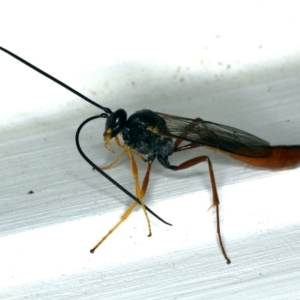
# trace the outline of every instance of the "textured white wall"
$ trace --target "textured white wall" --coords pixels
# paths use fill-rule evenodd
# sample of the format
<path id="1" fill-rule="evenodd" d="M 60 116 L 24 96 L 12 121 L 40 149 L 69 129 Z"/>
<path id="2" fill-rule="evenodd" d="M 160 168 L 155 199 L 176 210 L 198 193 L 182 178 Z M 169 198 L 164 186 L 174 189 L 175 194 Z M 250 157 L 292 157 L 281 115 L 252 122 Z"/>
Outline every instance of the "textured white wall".
<path id="1" fill-rule="evenodd" d="M 299 262 L 300 235 L 298 169 L 274 172 L 253 169 L 214 152 L 200 149 L 174 155 L 171 160 L 174 164 L 203 153 L 209 154 L 213 162 L 221 204 L 221 223 L 225 246 L 232 263 L 229 267 L 221 255 L 216 239 L 214 210 L 206 211 L 212 201 L 207 169 L 204 165 L 174 174 L 155 163 L 145 202 L 160 216 L 173 224 L 171 228 L 151 217 L 153 236 L 148 239 L 145 219 L 139 208 L 92 256 L 88 251 L 116 221 L 130 203 L 129 199 L 96 173 L 82 160 L 75 147 L 74 134 L 80 122 L 100 111 L 6 55 L 0 52 L 0 157 L 1 161 L 0 228 L 0 299 L 220 299 L 300 299 L 298 284 L 300 279 Z M 188 117 L 197 117 L 243 129 L 275 144 L 296 144 L 300 142 L 299 28 L 297 1 L 242 1 L 156 1 L 64 2 L 21 1 L 2 4 L 0 13 L 1 45 L 55 76 L 104 106 L 116 109 L 123 106 L 130 114 L 141 107 Z M 86 152 L 101 166 L 116 157 L 103 148 L 102 135 L 105 122 L 95 121 L 82 132 L 81 141 Z M 129 190 L 134 191 L 128 161 L 124 160 L 108 172 Z"/>

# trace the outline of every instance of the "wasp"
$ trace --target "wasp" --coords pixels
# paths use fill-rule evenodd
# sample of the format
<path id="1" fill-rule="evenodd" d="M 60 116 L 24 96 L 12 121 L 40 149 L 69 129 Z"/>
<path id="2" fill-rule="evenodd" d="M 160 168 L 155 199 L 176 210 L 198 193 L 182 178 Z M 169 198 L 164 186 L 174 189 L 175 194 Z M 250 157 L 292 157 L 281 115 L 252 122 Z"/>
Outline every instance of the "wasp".
<path id="1" fill-rule="evenodd" d="M 217 234 L 222 254 L 228 264 L 231 262 L 225 250 L 222 240 L 219 216 L 219 207 L 220 203 L 212 163 L 208 155 L 202 155 L 185 161 L 178 165 L 172 165 L 169 160 L 170 156 L 177 152 L 200 147 L 208 148 L 222 153 L 252 166 L 275 170 L 296 167 L 300 162 L 300 145 L 271 146 L 268 142 L 256 136 L 236 128 L 203 120 L 199 118 L 186 118 L 153 111 L 148 109 L 139 110 L 128 117 L 125 109 L 119 109 L 113 112 L 110 108 L 104 107 L 86 97 L 60 81 L 4 48 L 0 47 L 0 49 L 45 76 L 71 91 L 75 94 L 104 111 L 100 115 L 91 117 L 84 121 L 78 128 L 76 134 L 76 143 L 78 150 L 84 159 L 106 178 L 130 197 L 135 200 L 125 212 L 119 221 L 108 232 L 89 252 L 93 253 L 102 243 L 120 224 L 126 220 L 137 205 L 141 205 L 146 217 L 149 232 L 148 236 L 152 235 L 151 227 L 148 212 L 167 224 L 171 225 L 160 218 L 145 205 L 143 200 L 148 187 L 152 164 L 156 159 L 163 167 L 173 171 L 177 171 L 190 168 L 201 163 L 207 163 L 210 177 L 212 196 L 211 208 L 216 210 L 216 220 Z M 104 145 L 109 151 L 115 152 L 110 141 L 114 140 L 117 146 L 121 148 L 121 152 L 112 163 L 100 168 L 89 159 L 82 150 L 79 141 L 80 132 L 87 123 L 98 118 L 106 119 L 105 129 L 103 134 Z M 132 174 L 135 184 L 135 196 L 117 182 L 104 171 L 117 163 L 124 154 L 128 156 L 131 166 Z M 140 186 L 136 157 L 142 159 L 147 165 L 146 173 Z"/>

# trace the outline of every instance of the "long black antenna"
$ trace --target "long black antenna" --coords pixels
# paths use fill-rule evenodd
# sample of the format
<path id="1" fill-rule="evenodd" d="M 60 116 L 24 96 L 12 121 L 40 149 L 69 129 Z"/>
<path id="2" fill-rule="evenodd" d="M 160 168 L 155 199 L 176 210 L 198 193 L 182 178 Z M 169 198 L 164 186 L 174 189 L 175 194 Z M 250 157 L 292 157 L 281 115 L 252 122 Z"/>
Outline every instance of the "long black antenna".
<path id="1" fill-rule="evenodd" d="M 80 146 L 79 139 L 79 135 L 82 128 L 85 124 L 94 119 L 99 118 L 107 118 L 108 114 L 112 114 L 111 109 L 104 107 L 83 95 L 66 84 L 49 74 L 35 66 L 30 63 L 17 55 L 6 49 L 0 46 L 0 50 L 4 52 L 13 57 L 34 70 L 60 85 L 91 104 L 103 110 L 106 113 L 101 115 L 92 117 L 86 120 L 81 124 L 77 130 L 76 135 L 76 145 L 79 152 L 86 161 L 103 176 L 111 182 L 122 191 L 130 197 L 135 201 L 141 204 L 138 198 L 137 198 L 102 170 L 96 165 L 85 155 Z M 167 222 L 162 219 L 146 206 L 145 207 L 148 212 L 164 223 L 171 226 L 173 225 Z"/>
<path id="2" fill-rule="evenodd" d="M 77 91 L 72 88 L 66 84 L 57 79 L 44 71 L 33 65 L 27 61 L 8 50 L 0 46 L 0 50 L 1 50 L 18 60 L 39 73 L 50 79 L 58 84 L 62 86 L 73 93 L 85 100 L 91 104 L 101 109 L 105 112 L 109 114 L 113 113 L 112 112 L 109 108 L 104 107 L 93 101 Z"/>

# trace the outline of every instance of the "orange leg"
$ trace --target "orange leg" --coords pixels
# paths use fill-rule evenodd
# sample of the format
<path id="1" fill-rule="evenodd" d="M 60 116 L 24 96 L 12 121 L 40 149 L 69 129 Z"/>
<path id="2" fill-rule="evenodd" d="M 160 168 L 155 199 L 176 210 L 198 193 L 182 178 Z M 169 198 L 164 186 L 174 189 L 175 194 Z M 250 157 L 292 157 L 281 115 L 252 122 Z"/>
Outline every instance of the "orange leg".
<path id="1" fill-rule="evenodd" d="M 101 167 L 99 166 L 100 169 L 105 170 L 109 169 L 110 168 L 116 164 L 125 153 L 126 152 L 124 145 L 121 144 L 119 139 L 117 135 L 114 140 L 115 140 L 116 145 L 122 148 L 123 148 L 123 150 L 113 162 L 108 165 Z"/>
<path id="2" fill-rule="evenodd" d="M 203 146 L 201 144 L 193 142 L 191 142 L 191 143 L 183 145 L 184 146 L 179 147 L 179 146 L 173 148 L 175 149 L 172 151 L 177 152 L 181 151 L 195 148 Z M 182 141 L 181 139 L 177 139 L 174 143 L 174 147 L 176 142 L 178 140 L 180 140 L 180 144 Z"/>
<path id="3" fill-rule="evenodd" d="M 99 167 L 103 170 L 106 170 L 110 168 L 115 165 L 126 152 L 126 151 L 124 148 L 123 150 L 113 162 L 108 165 L 101 167 Z"/>
<path id="4" fill-rule="evenodd" d="M 220 204 L 217 191 L 217 188 L 214 175 L 212 164 L 208 156 L 201 156 L 186 161 L 184 162 L 178 166 L 170 166 L 169 168 L 174 171 L 186 169 L 196 165 L 205 161 L 207 161 L 209 170 L 211 184 L 213 196 L 213 202 L 210 208 L 215 206 L 216 211 L 217 233 L 222 253 L 224 257 L 228 264 L 230 264 L 230 260 L 227 255 L 225 249 L 223 245 L 221 234 L 220 226 L 219 213 L 219 204 Z"/>
<path id="5" fill-rule="evenodd" d="M 98 167 L 101 168 L 102 170 L 106 170 L 110 168 L 116 164 L 125 153 L 126 151 L 125 147 L 126 148 L 124 144 L 121 144 L 120 140 L 119 139 L 117 135 L 115 138 L 115 142 L 119 147 L 123 148 L 123 150 L 113 162 L 108 165 L 102 167 Z M 147 162 L 147 161 L 142 155 L 135 151 L 134 152 L 139 158 L 145 162 Z"/>
<path id="6" fill-rule="evenodd" d="M 142 189 L 140 189 L 138 179 L 138 171 L 136 163 L 131 150 L 129 147 L 123 146 L 125 147 L 124 151 L 128 151 L 127 152 L 131 161 L 133 176 L 135 180 L 136 191 L 136 195 L 137 197 L 140 201 L 142 205 L 143 210 L 146 216 L 148 226 L 149 230 L 149 235 L 147 236 L 151 236 L 151 230 L 150 221 L 142 199 L 147 191 L 152 163 L 148 162 L 147 169 L 143 182 Z M 123 215 L 122 215 L 120 219 L 108 232 L 90 251 L 92 254 L 96 250 L 111 233 L 113 233 L 118 226 L 127 219 L 133 210 L 137 205 L 138 204 L 137 202 L 133 202 Z"/>
<path id="7" fill-rule="evenodd" d="M 148 224 L 149 234 L 149 238 L 152 234 L 151 231 L 151 227 L 149 217 L 147 211 L 146 211 L 144 203 L 142 199 L 144 196 L 146 192 L 148 185 L 151 168 L 152 164 L 148 162 L 147 170 L 143 181 L 142 189 L 140 189 L 140 187 L 138 177 L 138 170 L 132 151 L 128 146 L 127 148 L 127 152 L 131 162 L 133 177 L 135 181 L 136 195 L 139 200 L 140 200 L 142 208 L 146 217 L 146 219 Z"/>

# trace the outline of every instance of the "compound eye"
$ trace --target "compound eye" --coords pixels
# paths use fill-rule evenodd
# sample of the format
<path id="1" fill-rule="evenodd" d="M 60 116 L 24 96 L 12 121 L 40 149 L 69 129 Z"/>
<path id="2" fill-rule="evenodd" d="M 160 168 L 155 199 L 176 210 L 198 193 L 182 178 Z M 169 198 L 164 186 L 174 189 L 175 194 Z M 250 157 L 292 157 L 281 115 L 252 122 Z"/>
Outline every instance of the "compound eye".
<path id="1" fill-rule="evenodd" d="M 104 134 L 108 132 L 109 130 L 110 134 L 110 138 L 112 138 L 116 136 L 122 129 L 125 125 L 127 120 L 127 115 L 126 111 L 122 109 L 119 109 L 116 111 L 108 117 L 106 121 L 105 132 Z"/>

